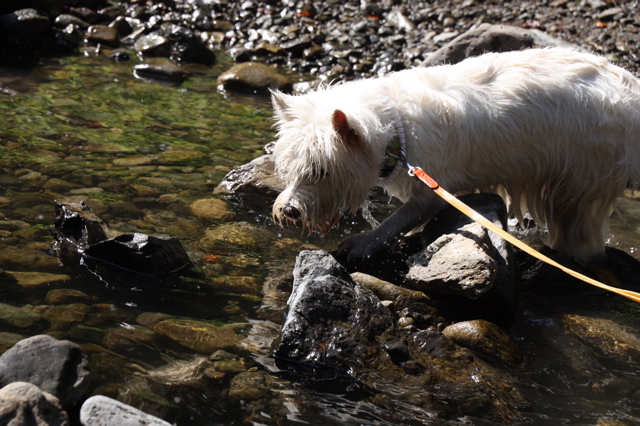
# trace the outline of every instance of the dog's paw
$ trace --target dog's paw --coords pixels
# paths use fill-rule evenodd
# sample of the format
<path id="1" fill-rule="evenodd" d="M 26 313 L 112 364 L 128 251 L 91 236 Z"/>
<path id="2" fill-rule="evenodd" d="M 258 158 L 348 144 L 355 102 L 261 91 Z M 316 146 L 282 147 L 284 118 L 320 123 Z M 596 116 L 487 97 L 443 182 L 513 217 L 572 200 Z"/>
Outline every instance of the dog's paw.
<path id="1" fill-rule="evenodd" d="M 374 232 L 366 232 L 349 238 L 340 243 L 338 250 L 338 256 L 346 256 L 348 261 L 366 260 L 371 258 L 376 253 L 388 246 L 386 242 L 379 239 Z"/>

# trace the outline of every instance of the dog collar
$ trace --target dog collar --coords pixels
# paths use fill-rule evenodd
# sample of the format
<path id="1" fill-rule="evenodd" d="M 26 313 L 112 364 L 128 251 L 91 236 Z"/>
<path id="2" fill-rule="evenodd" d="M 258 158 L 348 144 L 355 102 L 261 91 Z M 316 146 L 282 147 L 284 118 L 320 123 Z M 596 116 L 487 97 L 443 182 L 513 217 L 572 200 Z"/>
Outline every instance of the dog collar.
<path id="1" fill-rule="evenodd" d="M 386 186 L 398 175 L 403 167 L 408 167 L 408 164 L 406 156 L 406 138 L 403 124 L 400 116 L 396 109 L 395 114 L 396 116 L 394 122 L 396 130 L 396 135 L 388 142 L 385 154 L 385 159 L 380 169 L 379 180 L 378 186 Z"/>

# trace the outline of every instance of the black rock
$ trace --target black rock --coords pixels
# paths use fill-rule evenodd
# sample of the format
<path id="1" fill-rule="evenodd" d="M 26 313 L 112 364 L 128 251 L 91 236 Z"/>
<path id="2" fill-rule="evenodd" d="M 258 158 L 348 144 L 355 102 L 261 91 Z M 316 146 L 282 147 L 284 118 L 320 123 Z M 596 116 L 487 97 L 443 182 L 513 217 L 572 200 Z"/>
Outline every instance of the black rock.
<path id="1" fill-rule="evenodd" d="M 58 257 L 62 265 L 88 272 L 111 286 L 128 288 L 154 284 L 171 283 L 183 275 L 191 275 L 192 264 L 180 241 L 174 238 L 160 238 L 139 233 L 125 234 L 112 238 L 107 237 L 109 231 L 105 222 L 98 217 L 83 203 L 67 204 L 56 202 L 56 222 L 52 250 Z"/>
<path id="2" fill-rule="evenodd" d="M 370 290 L 352 280 L 349 274 L 332 256 L 322 251 L 302 251 L 297 258 L 294 274 L 293 290 L 289 302 L 289 311 L 287 320 L 283 326 L 280 342 L 276 352 L 277 359 L 282 366 L 304 373 L 322 377 L 344 375 L 355 377 L 375 354 L 386 350 L 377 341 L 378 336 L 394 325 L 391 313 Z"/>

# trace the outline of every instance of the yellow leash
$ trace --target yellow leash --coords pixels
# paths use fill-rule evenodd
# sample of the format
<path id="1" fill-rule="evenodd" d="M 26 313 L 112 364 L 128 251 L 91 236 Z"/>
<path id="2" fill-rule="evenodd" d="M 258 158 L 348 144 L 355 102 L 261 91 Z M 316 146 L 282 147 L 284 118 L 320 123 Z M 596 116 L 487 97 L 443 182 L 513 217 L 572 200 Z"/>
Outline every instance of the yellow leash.
<path id="1" fill-rule="evenodd" d="M 640 303 L 640 294 L 635 292 L 607 285 L 577 272 L 560 264 L 548 257 L 540 253 L 526 244 L 511 235 L 478 213 L 454 196 L 445 190 L 421 168 L 417 167 L 409 167 L 409 174 L 416 177 L 446 201 L 464 214 L 488 229 L 497 234 L 507 241 L 534 257 L 561 270 L 570 275 L 592 285 L 617 294 Z"/>

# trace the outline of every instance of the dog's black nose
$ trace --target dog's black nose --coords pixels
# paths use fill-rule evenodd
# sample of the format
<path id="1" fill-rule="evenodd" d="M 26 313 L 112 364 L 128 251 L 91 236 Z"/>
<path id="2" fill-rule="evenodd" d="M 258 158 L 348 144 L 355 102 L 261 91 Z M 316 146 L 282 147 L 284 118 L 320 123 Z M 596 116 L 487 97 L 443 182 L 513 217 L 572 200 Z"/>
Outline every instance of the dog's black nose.
<path id="1" fill-rule="evenodd" d="M 289 205 L 288 205 L 284 207 L 283 212 L 284 216 L 290 219 L 294 219 L 295 220 L 300 219 L 301 215 L 300 211 L 296 209 L 296 208 Z"/>

